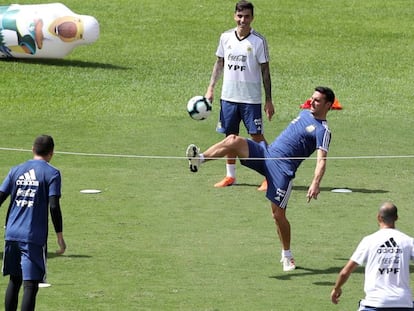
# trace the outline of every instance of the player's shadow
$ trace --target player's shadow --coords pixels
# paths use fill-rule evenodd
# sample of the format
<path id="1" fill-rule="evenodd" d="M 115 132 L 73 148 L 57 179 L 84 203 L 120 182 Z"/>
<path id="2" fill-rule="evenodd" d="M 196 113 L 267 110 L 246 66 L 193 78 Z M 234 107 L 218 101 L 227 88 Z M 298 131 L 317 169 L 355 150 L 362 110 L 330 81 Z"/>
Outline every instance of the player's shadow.
<path id="1" fill-rule="evenodd" d="M 290 280 L 296 277 L 304 277 L 312 275 L 332 275 L 332 282 L 326 281 L 317 282 L 313 282 L 313 284 L 321 286 L 334 286 L 336 278 L 338 274 L 341 270 L 343 266 L 337 267 L 331 267 L 323 269 L 316 269 L 303 267 L 301 266 L 297 266 L 296 269 L 290 272 L 283 272 L 283 274 L 270 276 L 268 277 L 272 279 L 283 280 Z M 359 265 L 353 273 L 365 274 L 365 268 Z M 348 259 L 344 258 L 335 258 L 338 260 L 344 261 L 344 266 Z M 409 270 L 410 268 L 410 274 L 414 272 L 414 265 L 410 265 Z"/>
<path id="2" fill-rule="evenodd" d="M 356 193 L 388 193 L 389 191 L 381 189 L 375 189 L 355 188 L 351 188 L 344 186 L 337 186 L 335 187 L 322 187 L 320 188 L 321 192 L 329 192 L 335 189 L 348 189 Z M 308 192 L 309 186 L 293 186 L 293 190 L 302 191 Z"/>
<path id="3" fill-rule="evenodd" d="M 77 254 L 71 254 L 67 255 L 65 254 L 59 255 L 54 252 L 48 252 L 47 254 L 47 258 L 50 259 L 56 258 L 57 257 L 74 258 L 90 258 L 93 257 L 89 255 Z M 0 253 L 0 257 L 2 260 L 4 252 L 2 250 Z"/>
<path id="4" fill-rule="evenodd" d="M 323 269 L 318 269 L 308 268 L 300 266 L 297 266 L 295 270 L 290 272 L 283 272 L 283 274 L 270 276 L 268 277 L 272 279 L 283 280 L 290 280 L 296 277 L 304 277 L 312 275 L 333 275 L 333 282 L 315 282 L 312 284 L 323 286 L 330 286 L 334 285 L 334 282 L 338 273 L 339 273 L 343 266 L 337 267 L 331 267 Z M 353 273 L 364 273 L 364 267 L 359 266 Z"/>
<path id="5" fill-rule="evenodd" d="M 335 189 L 348 189 L 356 193 L 375 193 L 379 194 L 388 193 L 389 191 L 381 189 L 374 189 L 356 188 L 352 188 L 337 186 L 335 187 L 321 187 L 320 190 L 322 192 L 330 192 Z M 260 186 L 259 184 L 245 183 L 238 183 L 232 186 L 237 187 L 256 187 L 256 188 Z M 298 186 L 293 186 L 293 190 L 305 192 L 307 192 L 310 186 L 306 186 L 300 185 Z"/>
<path id="6" fill-rule="evenodd" d="M 260 185 L 260 184 L 244 183 L 237 183 L 231 186 L 234 187 L 254 187 L 258 188 Z"/>
<path id="7" fill-rule="evenodd" d="M 54 252 L 48 252 L 47 254 L 47 258 L 49 259 L 58 258 L 56 257 L 71 258 L 81 258 L 79 259 L 85 258 L 89 258 L 93 257 L 89 255 L 77 254 L 71 254 L 67 255 L 65 254 L 59 255 Z"/>
<path id="8" fill-rule="evenodd" d="M 4 58 L 0 61 L 9 62 L 15 62 L 31 64 L 39 64 L 51 66 L 68 67 L 91 68 L 107 69 L 114 70 L 128 70 L 131 68 L 122 66 L 104 63 L 85 61 L 78 60 L 58 59 L 28 59 L 8 58 Z"/>

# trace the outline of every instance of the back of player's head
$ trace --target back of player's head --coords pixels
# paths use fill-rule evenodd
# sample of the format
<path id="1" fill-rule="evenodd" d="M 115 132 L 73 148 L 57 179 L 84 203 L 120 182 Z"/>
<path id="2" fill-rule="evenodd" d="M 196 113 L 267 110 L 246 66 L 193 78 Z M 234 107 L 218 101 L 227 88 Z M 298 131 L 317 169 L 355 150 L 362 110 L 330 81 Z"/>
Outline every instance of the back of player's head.
<path id="1" fill-rule="evenodd" d="M 333 104 L 335 100 L 335 95 L 332 89 L 328 87 L 323 86 L 319 86 L 315 88 L 315 91 L 320 92 L 318 93 L 324 94 L 327 101 L 332 103 Z"/>
<path id="2" fill-rule="evenodd" d="M 248 1 L 244 0 L 240 0 L 242 1 L 237 2 L 235 8 L 235 13 L 245 10 L 251 10 L 252 17 L 254 14 L 254 7 L 252 3 Z"/>
<path id="3" fill-rule="evenodd" d="M 389 201 L 383 202 L 380 206 L 378 213 L 380 217 L 385 224 L 394 224 L 394 223 L 398 218 L 398 211 L 396 205 Z"/>
<path id="4" fill-rule="evenodd" d="M 52 137 L 48 135 L 39 135 L 35 140 L 33 144 L 33 152 L 37 155 L 42 156 L 46 156 L 53 152 L 54 148 L 54 141 Z"/>

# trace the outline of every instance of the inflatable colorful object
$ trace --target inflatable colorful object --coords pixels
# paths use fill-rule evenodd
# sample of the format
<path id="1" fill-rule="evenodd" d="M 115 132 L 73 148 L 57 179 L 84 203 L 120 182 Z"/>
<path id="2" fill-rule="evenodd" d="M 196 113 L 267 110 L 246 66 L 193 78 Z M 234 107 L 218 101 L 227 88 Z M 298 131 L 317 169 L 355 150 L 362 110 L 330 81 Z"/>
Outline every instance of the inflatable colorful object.
<path id="1" fill-rule="evenodd" d="M 8 6 L 0 6 L 0 57 L 25 58 L 62 58 L 71 52 L 76 46 L 93 43 L 99 38 L 99 23 L 94 17 L 86 15 L 77 15 L 64 5 L 60 3 L 52 3 L 50 4 L 26 5 L 13 4 Z"/>

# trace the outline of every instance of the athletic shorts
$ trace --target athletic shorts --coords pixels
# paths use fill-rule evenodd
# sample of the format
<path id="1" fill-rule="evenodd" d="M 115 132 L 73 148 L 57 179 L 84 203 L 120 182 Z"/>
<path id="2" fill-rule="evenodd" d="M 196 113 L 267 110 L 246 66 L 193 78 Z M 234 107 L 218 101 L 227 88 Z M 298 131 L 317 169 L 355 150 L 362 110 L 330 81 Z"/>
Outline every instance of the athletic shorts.
<path id="1" fill-rule="evenodd" d="M 46 257 L 45 248 L 36 244 L 14 241 L 5 241 L 5 248 L 3 258 L 3 275 L 21 276 L 23 280 L 33 280 L 44 281 L 46 274 Z"/>
<path id="2" fill-rule="evenodd" d="M 240 129 L 240 124 L 242 120 L 249 135 L 256 134 L 263 134 L 262 111 L 262 104 L 253 104 L 235 103 L 222 100 L 220 102 L 221 107 L 220 112 L 220 119 L 216 128 L 217 132 L 227 134 L 225 135 L 235 134 L 239 135 Z"/>
<path id="3" fill-rule="evenodd" d="M 248 139 L 247 140 L 249 147 L 249 157 L 253 160 L 240 160 L 241 164 L 265 176 L 267 180 L 268 186 L 266 196 L 269 200 L 281 208 L 286 208 L 292 189 L 294 176 L 291 176 L 285 173 L 280 160 L 265 159 L 267 158 L 271 158 L 267 151 L 267 147 L 266 142 L 263 141 L 258 143 Z"/>

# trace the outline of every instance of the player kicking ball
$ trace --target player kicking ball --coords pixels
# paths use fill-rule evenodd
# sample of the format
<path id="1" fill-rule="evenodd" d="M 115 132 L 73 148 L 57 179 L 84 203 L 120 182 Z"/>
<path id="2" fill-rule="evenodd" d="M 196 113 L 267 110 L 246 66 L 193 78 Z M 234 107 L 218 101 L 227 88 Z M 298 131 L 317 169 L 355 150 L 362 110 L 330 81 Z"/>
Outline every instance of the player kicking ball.
<path id="1" fill-rule="evenodd" d="M 189 160 L 190 171 L 197 172 L 202 164 L 210 160 L 224 157 L 229 154 L 233 154 L 240 159 L 241 164 L 256 171 L 265 177 L 268 182 L 268 188 L 265 195 L 271 203 L 272 212 L 277 228 L 278 235 L 282 246 L 282 255 L 283 271 L 293 271 L 296 267 L 294 258 L 290 248 L 291 238 L 291 231 L 290 224 L 286 216 L 287 203 L 291 193 L 295 174 L 301 163 L 317 150 L 316 164 L 313 178 L 307 193 L 307 202 L 318 197 L 320 190 L 320 184 L 326 169 L 327 155 L 331 138 L 331 133 L 328 127 L 326 117 L 335 100 L 335 95 L 331 88 L 320 86 L 315 88 L 311 100 L 311 106 L 309 110 L 303 110 L 269 146 L 264 142 L 258 142 L 231 134 L 202 153 L 194 143 L 188 146 L 186 155 Z"/>

